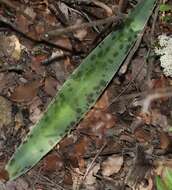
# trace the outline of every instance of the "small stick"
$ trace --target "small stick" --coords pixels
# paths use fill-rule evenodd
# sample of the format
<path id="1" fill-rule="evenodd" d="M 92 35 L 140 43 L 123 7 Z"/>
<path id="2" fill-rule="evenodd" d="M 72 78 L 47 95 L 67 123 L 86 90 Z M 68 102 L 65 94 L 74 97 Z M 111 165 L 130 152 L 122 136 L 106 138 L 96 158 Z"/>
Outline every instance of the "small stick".
<path id="1" fill-rule="evenodd" d="M 82 180 L 84 181 L 86 177 L 92 168 L 94 163 L 100 154 L 103 150 L 107 144 L 108 143 L 104 143 L 101 148 L 97 153 L 92 161 L 88 167 L 84 175 Z"/>
<path id="2" fill-rule="evenodd" d="M 97 26 L 109 23 L 109 22 L 113 22 L 118 23 L 120 21 L 121 17 L 119 16 L 114 15 L 112 16 L 107 18 L 94 21 L 88 23 L 87 21 L 87 23 L 79 24 L 71 26 L 64 28 L 56 29 L 48 32 L 44 34 L 44 38 L 47 37 L 48 37 L 51 36 L 49 37 L 59 36 L 63 34 L 67 34 L 66 33 L 74 31 L 79 29 L 86 28 L 90 27 Z"/>
<path id="3" fill-rule="evenodd" d="M 61 49 L 67 52 L 72 52 L 74 51 L 70 49 L 63 46 L 58 45 L 45 39 L 35 39 L 29 36 L 17 28 L 14 24 L 9 21 L 4 17 L 1 14 L 0 16 L 0 22 L 4 23 L 7 26 L 14 31 L 18 33 L 24 37 L 25 38 L 35 43 L 39 43 L 38 44 L 42 43 L 55 48 Z"/>

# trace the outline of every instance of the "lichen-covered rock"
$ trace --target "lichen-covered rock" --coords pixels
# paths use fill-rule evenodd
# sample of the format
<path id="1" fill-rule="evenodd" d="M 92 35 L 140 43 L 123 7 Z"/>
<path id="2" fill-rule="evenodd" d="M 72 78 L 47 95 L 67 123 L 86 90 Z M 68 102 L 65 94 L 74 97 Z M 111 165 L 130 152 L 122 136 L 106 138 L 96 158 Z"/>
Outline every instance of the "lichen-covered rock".
<path id="1" fill-rule="evenodd" d="M 0 97 L 0 128 L 2 128 L 2 127 L 7 125 L 10 124 L 12 119 L 11 115 L 12 107 L 11 109 L 11 104 L 8 100 L 1 96 Z"/>
<path id="2" fill-rule="evenodd" d="M 163 35 L 158 36 L 159 46 L 155 48 L 155 53 L 160 56 L 161 67 L 163 68 L 163 71 L 166 76 L 168 76 L 172 77 L 172 37 L 168 36 L 167 36 L 163 34 Z"/>

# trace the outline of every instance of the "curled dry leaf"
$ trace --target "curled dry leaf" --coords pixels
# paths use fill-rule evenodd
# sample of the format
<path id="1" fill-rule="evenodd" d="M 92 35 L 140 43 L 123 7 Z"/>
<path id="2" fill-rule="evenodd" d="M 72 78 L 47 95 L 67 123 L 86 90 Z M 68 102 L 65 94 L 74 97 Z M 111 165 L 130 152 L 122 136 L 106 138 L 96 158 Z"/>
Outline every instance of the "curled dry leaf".
<path id="1" fill-rule="evenodd" d="M 4 97 L 0 96 L 0 128 L 11 123 L 12 119 L 11 114 L 12 109 L 11 107 L 11 103 L 6 99 Z"/>
<path id="2" fill-rule="evenodd" d="M 106 159 L 102 164 L 102 172 L 101 172 L 103 176 L 107 176 L 108 177 L 115 173 L 118 173 L 121 168 L 123 164 L 123 157 L 115 154 L 111 156 Z"/>
<path id="3" fill-rule="evenodd" d="M 13 101 L 21 103 L 22 102 L 28 102 L 32 101 L 33 98 L 36 97 L 39 87 L 43 84 L 39 81 L 32 81 L 34 82 L 27 83 L 23 85 L 20 85 L 15 88 L 13 93 L 11 94 L 10 99 Z"/>

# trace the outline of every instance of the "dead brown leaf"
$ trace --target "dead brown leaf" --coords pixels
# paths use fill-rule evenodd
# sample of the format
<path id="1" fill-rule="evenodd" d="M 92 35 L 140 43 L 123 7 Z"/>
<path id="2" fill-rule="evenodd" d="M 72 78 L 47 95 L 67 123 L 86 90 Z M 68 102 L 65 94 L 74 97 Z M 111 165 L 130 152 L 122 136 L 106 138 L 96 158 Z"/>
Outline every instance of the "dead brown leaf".
<path id="1" fill-rule="evenodd" d="M 160 134 L 160 148 L 166 152 L 167 153 L 171 153 L 172 151 L 172 138 L 167 132 L 163 132 L 163 130 Z"/>
<path id="2" fill-rule="evenodd" d="M 51 77 L 47 77 L 45 80 L 45 82 L 44 89 L 47 94 L 53 97 L 56 93 L 57 91 L 57 89 L 58 81 Z"/>
<path id="3" fill-rule="evenodd" d="M 42 114 L 42 109 L 41 111 L 40 107 L 42 104 L 42 103 L 41 99 L 37 96 L 32 102 L 32 103 L 29 108 L 29 114 L 30 112 L 29 118 L 31 122 L 32 120 L 32 123 L 36 123 L 40 118 Z"/>
<path id="4" fill-rule="evenodd" d="M 19 14 L 18 16 L 17 14 L 16 20 L 17 21 L 15 21 L 18 27 L 22 32 L 27 33 L 29 32 L 29 26 L 31 23 L 26 17 L 21 14 Z"/>
<path id="5" fill-rule="evenodd" d="M 68 49 L 72 50 L 72 45 L 69 39 L 70 38 L 65 37 L 61 37 L 56 40 L 55 41 L 56 44 L 64 47 Z"/>
<path id="6" fill-rule="evenodd" d="M 0 97 L 0 128 L 7 125 L 11 123 L 12 119 L 11 113 L 12 109 L 11 104 L 8 100 L 1 96 Z"/>
<path id="7" fill-rule="evenodd" d="M 136 139 L 141 143 L 145 143 L 150 141 L 151 140 L 151 136 L 150 132 L 149 132 L 144 129 L 142 128 L 144 127 L 139 126 L 139 127 L 135 129 L 134 134 Z"/>
<path id="8" fill-rule="evenodd" d="M 28 102 L 32 101 L 33 98 L 36 97 L 39 88 L 42 84 L 40 80 L 38 81 L 34 81 L 29 83 L 23 84 L 25 85 L 20 85 L 16 87 L 10 97 L 11 100 L 19 103 L 24 102 Z"/>
<path id="9" fill-rule="evenodd" d="M 59 154 L 51 153 L 53 154 L 49 154 L 48 157 L 47 155 L 43 161 L 43 168 L 42 166 L 43 171 L 48 172 L 54 172 L 58 170 L 61 170 L 63 167 L 63 163 L 64 165 L 62 158 L 61 160 L 61 156 Z"/>
<path id="10" fill-rule="evenodd" d="M 103 176 L 107 176 L 108 177 L 114 174 L 114 173 L 118 173 L 120 170 L 123 164 L 123 157 L 115 154 L 111 156 L 106 159 L 102 164 L 102 172 L 101 172 Z"/>
<path id="11" fill-rule="evenodd" d="M 95 174 L 97 174 L 97 172 L 98 172 L 100 168 L 100 164 L 98 163 L 94 165 L 94 166 L 90 171 L 86 177 L 84 183 L 86 186 L 91 186 L 96 183 L 96 179 Z"/>
<path id="12" fill-rule="evenodd" d="M 100 98 L 95 105 L 95 108 L 101 109 L 105 109 L 109 107 L 109 95 L 107 89 Z"/>
<path id="13" fill-rule="evenodd" d="M 31 66 L 32 70 L 36 72 L 37 74 L 44 75 L 45 73 L 45 68 L 42 64 L 42 60 L 43 61 L 48 58 L 47 57 L 46 55 L 38 55 L 34 57 L 32 57 L 32 61 Z"/>

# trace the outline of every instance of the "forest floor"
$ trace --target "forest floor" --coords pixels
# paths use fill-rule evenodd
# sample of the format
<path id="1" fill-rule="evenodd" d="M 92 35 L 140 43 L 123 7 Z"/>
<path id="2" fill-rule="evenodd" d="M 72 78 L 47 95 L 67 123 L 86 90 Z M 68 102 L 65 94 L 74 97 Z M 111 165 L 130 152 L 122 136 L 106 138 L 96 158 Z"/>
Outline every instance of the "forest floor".
<path id="1" fill-rule="evenodd" d="M 163 10 L 155 9 L 143 34 L 142 40 L 138 41 L 132 50 L 130 56 L 124 63 L 121 69 L 108 86 L 99 100 L 82 121 L 47 155 L 33 168 L 28 172 L 14 181 L 0 184 L 0 190 L 129 190 L 133 189 L 146 190 L 155 190 L 155 175 L 162 175 L 164 166 L 172 167 L 172 117 L 172 79 L 165 76 L 160 65 L 160 60 L 158 56 L 152 56 L 154 47 L 159 35 L 164 34 L 168 36 L 172 33 L 172 9 Z M 50 0 L 0 0 L 0 129 L 0 169 L 2 169 L 30 129 L 40 118 L 44 111 L 66 79 L 96 45 L 110 32 L 115 29 L 112 17 L 120 14 L 127 15 L 130 10 L 134 8 L 137 1 L 108 0 L 104 1 L 82 0 L 71 1 L 67 0 L 54 1 Z M 102 20 L 99 24 L 93 21 Z M 166 1 L 169 6 L 172 2 Z M 158 6 L 164 2 L 158 2 Z"/>

